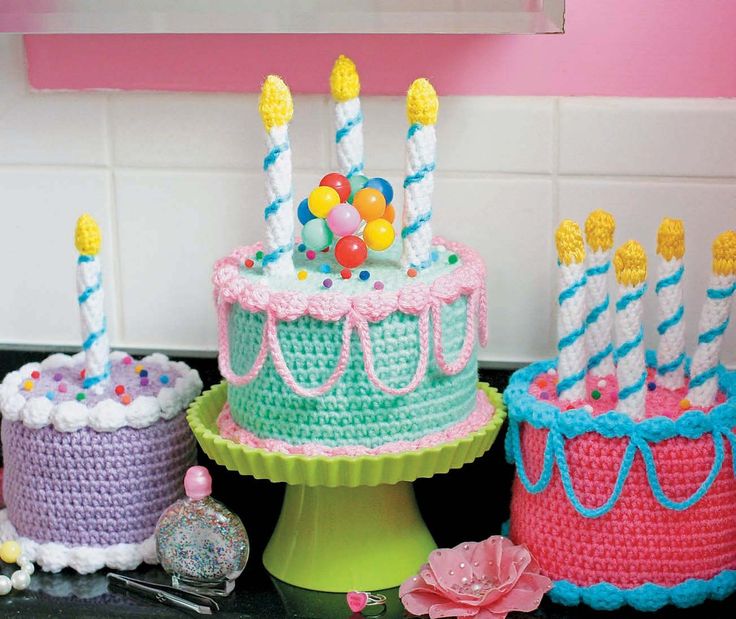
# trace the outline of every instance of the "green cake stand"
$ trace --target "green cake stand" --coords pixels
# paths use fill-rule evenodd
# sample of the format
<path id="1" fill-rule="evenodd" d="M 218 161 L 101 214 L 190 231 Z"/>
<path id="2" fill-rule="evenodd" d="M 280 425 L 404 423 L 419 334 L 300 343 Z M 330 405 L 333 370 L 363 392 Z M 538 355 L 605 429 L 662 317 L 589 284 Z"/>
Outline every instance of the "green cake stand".
<path id="1" fill-rule="evenodd" d="M 198 397 L 188 410 L 188 421 L 204 452 L 217 463 L 241 474 L 288 484 L 278 523 L 263 555 L 264 566 L 275 578 L 295 586 L 324 592 L 373 591 L 396 587 L 418 570 L 436 546 L 419 512 L 411 482 L 462 467 L 485 453 L 492 445 L 506 416 L 501 395 L 484 383 L 478 385 L 496 408 L 493 417 L 484 427 L 458 440 L 411 452 L 372 456 L 336 457 L 292 455 L 244 446 L 218 436 L 216 420 L 227 399 L 227 384 L 223 382 Z"/>

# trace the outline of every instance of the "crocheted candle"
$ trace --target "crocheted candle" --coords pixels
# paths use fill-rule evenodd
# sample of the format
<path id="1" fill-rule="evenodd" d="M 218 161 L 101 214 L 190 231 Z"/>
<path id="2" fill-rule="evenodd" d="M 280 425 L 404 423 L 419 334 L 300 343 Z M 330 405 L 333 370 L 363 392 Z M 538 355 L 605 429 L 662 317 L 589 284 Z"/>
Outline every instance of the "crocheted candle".
<path id="1" fill-rule="evenodd" d="M 337 156 L 340 172 L 348 177 L 355 174 L 361 174 L 364 168 L 363 153 L 363 116 L 359 97 L 360 89 L 360 80 L 353 60 L 341 54 L 334 64 L 330 77 L 330 84 L 332 96 L 335 102 L 335 120 L 336 132 L 335 137 Z"/>
<path id="2" fill-rule="evenodd" d="M 104 308 L 104 298 L 100 263 L 97 257 L 101 243 L 101 233 L 96 221 L 90 215 L 84 214 L 77 221 L 75 235 L 75 245 L 79 254 L 77 270 L 77 287 L 81 321 L 83 342 L 82 346 L 85 354 L 85 374 L 83 388 L 91 388 L 98 394 L 110 377 L 110 352 Z"/>
<path id="3" fill-rule="evenodd" d="M 561 400 L 570 401 L 578 401 L 583 399 L 585 395 L 586 356 L 584 343 L 585 327 L 585 253 L 582 234 L 578 224 L 570 220 L 566 220 L 561 223 L 556 232 L 556 241 L 558 256 L 559 295 L 558 328 L 558 361 L 557 368 L 559 379 L 557 386 L 557 393 Z"/>
<path id="4" fill-rule="evenodd" d="M 682 282 L 684 270 L 682 259 L 684 255 L 684 226 L 681 220 L 665 218 L 660 225 L 657 237 L 657 252 L 659 259 L 657 281 L 655 289 L 658 301 L 658 333 L 660 337 L 657 350 L 657 365 L 656 384 L 674 390 L 684 385 L 685 329 Z"/>
<path id="5" fill-rule="evenodd" d="M 692 406 L 708 407 L 713 405 L 718 387 L 717 372 L 723 336 L 729 322 L 729 314 L 733 295 L 736 288 L 736 231 L 731 230 L 718 235 L 713 244 L 713 258 L 712 271 L 700 320 L 698 341 L 691 365 L 688 399 Z"/>
<path id="6" fill-rule="evenodd" d="M 259 103 L 259 111 L 266 130 L 266 141 L 268 152 L 264 160 L 263 167 L 266 177 L 266 192 L 269 203 L 264 212 L 266 223 L 266 234 L 265 251 L 262 264 L 267 273 L 275 275 L 289 275 L 294 273 L 293 260 L 294 234 L 292 184 L 292 170 L 291 153 L 288 132 L 288 125 L 293 115 L 293 103 L 290 91 L 282 79 L 274 75 L 269 75 L 263 84 Z"/>
<path id="7" fill-rule="evenodd" d="M 402 224 L 403 252 L 402 261 L 405 267 L 420 269 L 427 268 L 431 263 L 431 232 L 430 221 L 432 213 L 433 173 L 435 168 L 436 140 L 435 128 L 439 104 L 435 90 L 427 79 L 419 78 L 412 83 L 407 96 L 407 113 L 410 126 L 407 136 L 406 149 L 406 176 L 404 182 L 404 206 Z"/>
<path id="8" fill-rule="evenodd" d="M 585 223 L 586 242 L 588 246 L 586 276 L 587 281 L 585 289 L 587 310 L 585 343 L 588 356 L 587 369 L 592 375 L 601 377 L 610 375 L 614 372 L 613 353 L 611 338 L 612 320 L 609 306 L 610 302 L 607 287 L 607 277 L 610 267 L 610 260 L 616 221 L 611 214 L 602 210 L 596 210 L 589 215 Z"/>
<path id="9" fill-rule="evenodd" d="M 635 241 L 629 241 L 617 250 L 614 259 L 614 264 L 618 286 L 615 326 L 617 347 L 615 355 L 617 362 L 616 373 L 619 389 L 617 410 L 626 414 L 634 420 L 642 420 L 645 414 L 646 372 L 643 342 L 642 311 L 642 297 L 646 289 L 646 255 L 642 246 Z"/>

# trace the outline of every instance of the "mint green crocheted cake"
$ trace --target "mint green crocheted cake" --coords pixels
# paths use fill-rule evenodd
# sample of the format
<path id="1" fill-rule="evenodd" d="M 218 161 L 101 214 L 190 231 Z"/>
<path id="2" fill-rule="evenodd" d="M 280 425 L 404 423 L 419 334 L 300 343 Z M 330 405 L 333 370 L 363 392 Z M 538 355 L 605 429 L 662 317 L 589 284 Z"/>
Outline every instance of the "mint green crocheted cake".
<path id="1" fill-rule="evenodd" d="M 394 396 L 377 389 L 368 379 L 364 366 L 363 355 L 357 335 L 353 332 L 348 367 L 332 390 L 320 397 L 301 397 L 286 386 L 268 357 L 257 379 L 240 387 L 230 385 L 228 398 L 233 418 L 237 424 L 261 438 L 280 439 L 292 444 L 317 443 L 331 447 L 358 445 L 373 448 L 392 441 L 412 441 L 446 428 L 466 418 L 475 407 L 477 376 L 476 346 L 465 368 L 452 377 L 441 373 L 435 363 L 434 347 L 430 344 L 429 367 L 425 376 L 416 389 L 406 395 Z M 309 388 L 322 384 L 332 372 L 340 351 L 342 326 L 341 322 L 325 322 L 306 316 L 279 325 L 278 336 L 285 361 L 299 384 Z M 420 356 L 418 317 L 396 312 L 370 327 L 376 374 L 391 387 L 400 387 L 410 382 L 416 370 Z M 236 373 L 244 373 L 252 366 L 260 346 L 265 315 L 232 306 L 229 326 L 231 362 Z M 463 297 L 442 308 L 443 348 L 447 358 L 453 359 L 461 348 L 465 335 L 467 300 Z"/>

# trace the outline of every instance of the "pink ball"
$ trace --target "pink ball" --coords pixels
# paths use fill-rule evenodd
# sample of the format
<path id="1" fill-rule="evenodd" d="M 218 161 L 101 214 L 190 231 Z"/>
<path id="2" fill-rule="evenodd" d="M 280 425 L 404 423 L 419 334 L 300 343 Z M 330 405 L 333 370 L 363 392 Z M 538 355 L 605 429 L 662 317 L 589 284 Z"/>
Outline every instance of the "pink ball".
<path id="1" fill-rule="evenodd" d="M 187 471 L 185 475 L 184 482 L 185 491 L 187 496 L 195 500 L 201 499 L 211 494 L 212 482 L 211 477 L 207 469 L 202 466 L 192 466 Z"/>
<path id="2" fill-rule="evenodd" d="M 361 219 L 360 215 L 356 208 L 347 203 L 342 203 L 332 209 L 327 217 L 327 223 L 331 231 L 337 236 L 342 237 L 350 235 L 359 227 Z"/>

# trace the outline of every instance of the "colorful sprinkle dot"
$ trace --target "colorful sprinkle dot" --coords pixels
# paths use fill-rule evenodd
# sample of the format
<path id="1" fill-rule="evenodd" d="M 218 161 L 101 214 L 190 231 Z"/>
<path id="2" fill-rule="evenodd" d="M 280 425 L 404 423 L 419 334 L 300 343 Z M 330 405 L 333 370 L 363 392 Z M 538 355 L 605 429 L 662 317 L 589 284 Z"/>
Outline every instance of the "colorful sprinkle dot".
<path id="1" fill-rule="evenodd" d="M 541 388 L 543 388 L 547 387 L 548 383 L 547 379 L 543 378 L 539 378 L 537 381 L 537 385 Z"/>
<path id="2" fill-rule="evenodd" d="M 407 271 L 407 276 L 411 278 L 413 278 L 417 276 L 417 270 L 414 268 L 409 268 Z"/>
<path id="3" fill-rule="evenodd" d="M 131 403 L 132 399 L 130 395 L 131 394 L 125 393 L 121 398 L 121 403 L 125 405 L 129 405 Z"/>
<path id="4" fill-rule="evenodd" d="M 347 268 L 343 268 L 340 272 L 342 279 L 351 279 L 352 275 L 352 271 Z"/>
<path id="5" fill-rule="evenodd" d="M 547 374 L 551 376 L 555 376 L 557 373 L 556 369 L 554 368 L 550 368 L 547 370 Z"/>
<path id="6" fill-rule="evenodd" d="M 302 281 L 306 279 L 307 277 L 307 271 L 303 270 L 301 270 L 297 272 L 297 276 L 298 280 Z"/>
<path id="7" fill-rule="evenodd" d="M 594 411 L 593 405 L 587 404 L 582 408 L 587 412 L 589 413 L 593 413 Z"/>
<path id="8" fill-rule="evenodd" d="M 114 390 L 117 395 L 122 395 L 125 391 L 125 389 L 123 385 L 119 384 L 115 386 Z"/>
<path id="9" fill-rule="evenodd" d="M 304 243 L 300 243 L 298 246 L 298 251 L 302 253 L 306 251 L 306 246 Z"/>
<path id="10" fill-rule="evenodd" d="M 68 388 L 66 384 L 64 383 L 60 383 L 58 387 L 58 391 L 61 393 L 66 393 L 68 390 Z"/>
<path id="11" fill-rule="evenodd" d="M 260 250 L 256 252 L 256 259 L 260 261 L 261 260 L 263 259 L 263 251 L 260 251 Z"/>
<path id="12" fill-rule="evenodd" d="M 384 289 L 384 285 L 383 282 L 379 281 L 376 281 L 373 286 L 375 290 L 382 290 Z"/>
<path id="13" fill-rule="evenodd" d="M 23 389 L 26 391 L 30 391 L 34 388 L 34 384 L 32 380 L 25 380 L 22 385 Z"/>
<path id="14" fill-rule="evenodd" d="M 53 401 L 55 398 L 55 393 L 52 391 L 47 391 L 45 395 L 45 396 L 48 400 Z"/>
<path id="15" fill-rule="evenodd" d="M 327 264 L 321 264 L 319 268 L 320 272 L 325 273 L 330 273 L 331 271 L 330 266 Z"/>
<path id="16" fill-rule="evenodd" d="M 591 393 L 591 397 L 595 400 L 597 400 L 601 398 L 601 392 L 597 390 L 593 390 Z"/>
<path id="17" fill-rule="evenodd" d="M 656 388 L 656 383 L 654 382 L 648 382 L 647 385 L 647 389 L 650 391 L 654 391 Z"/>
<path id="18" fill-rule="evenodd" d="M 38 371 L 33 371 L 31 374 L 31 378 L 35 380 L 38 380 L 40 377 L 40 372 Z"/>
<path id="19" fill-rule="evenodd" d="M 322 283 L 325 288 L 332 288 L 330 287 L 334 284 L 333 283 L 332 279 L 328 278 L 325 278 Z"/>
<path id="20" fill-rule="evenodd" d="M 685 410 L 689 409 L 691 407 L 691 403 L 688 398 L 683 398 L 679 403 L 679 405 L 680 409 Z"/>
<path id="21" fill-rule="evenodd" d="M 540 399 L 544 400 L 548 400 L 550 396 L 549 392 L 547 391 L 544 391 L 540 392 Z"/>
<path id="22" fill-rule="evenodd" d="M 135 366 L 134 370 L 136 374 L 141 374 L 139 373 L 143 370 L 143 366 L 139 364 Z"/>
<path id="23" fill-rule="evenodd" d="M 163 374 L 165 375 L 161 375 L 159 379 L 162 384 L 168 384 L 170 380 L 169 377 L 170 376 Z"/>
<path id="24" fill-rule="evenodd" d="M 607 385 L 607 381 L 605 379 L 601 379 L 597 382 L 597 386 L 602 389 L 603 387 L 604 389 Z"/>
<path id="25" fill-rule="evenodd" d="M 56 382 L 58 382 L 62 380 L 63 376 L 61 373 L 58 372 L 53 375 L 53 380 Z"/>
<path id="26" fill-rule="evenodd" d="M 316 257 L 316 253 L 315 251 L 310 249 L 306 251 L 306 254 L 305 254 L 308 260 L 314 260 Z"/>
<path id="27" fill-rule="evenodd" d="M 139 373 L 140 377 L 147 377 L 149 373 L 148 372 L 148 371 L 144 369 Z"/>
<path id="28" fill-rule="evenodd" d="M 149 378 L 145 377 L 144 377 L 140 379 L 140 386 L 145 387 L 149 385 Z"/>
<path id="29" fill-rule="evenodd" d="M 458 257 L 456 254 L 452 254 L 448 256 L 448 263 L 452 265 L 458 262 Z"/>
<path id="30" fill-rule="evenodd" d="M 86 369 L 82 369 L 79 374 L 80 378 L 84 379 L 86 375 Z"/>
<path id="31" fill-rule="evenodd" d="M 443 245 L 437 245 L 436 248 L 439 252 L 444 252 L 446 251 L 446 247 Z"/>
<path id="32" fill-rule="evenodd" d="M 433 250 L 431 253 L 431 259 L 434 263 L 435 262 L 439 259 L 439 254 L 438 252 Z"/>
<path id="33" fill-rule="evenodd" d="M 81 392 L 76 394 L 76 400 L 79 401 L 83 401 L 86 397 L 87 396 L 83 393 Z"/>
<path id="34" fill-rule="evenodd" d="M 244 261 L 245 267 L 249 269 L 253 268 L 253 267 L 255 263 L 252 259 L 249 258 Z"/>
<path id="35" fill-rule="evenodd" d="M 370 277 L 370 272 L 365 270 L 359 272 L 359 279 L 363 281 L 367 281 Z"/>
<path id="36" fill-rule="evenodd" d="M 128 365 L 132 364 L 133 359 L 129 356 L 125 356 L 127 357 L 124 357 L 123 361 L 122 361 L 124 365 Z"/>
<path id="37" fill-rule="evenodd" d="M 320 251 L 323 253 L 328 253 L 330 251 L 330 247 L 329 246 L 324 248 Z"/>

